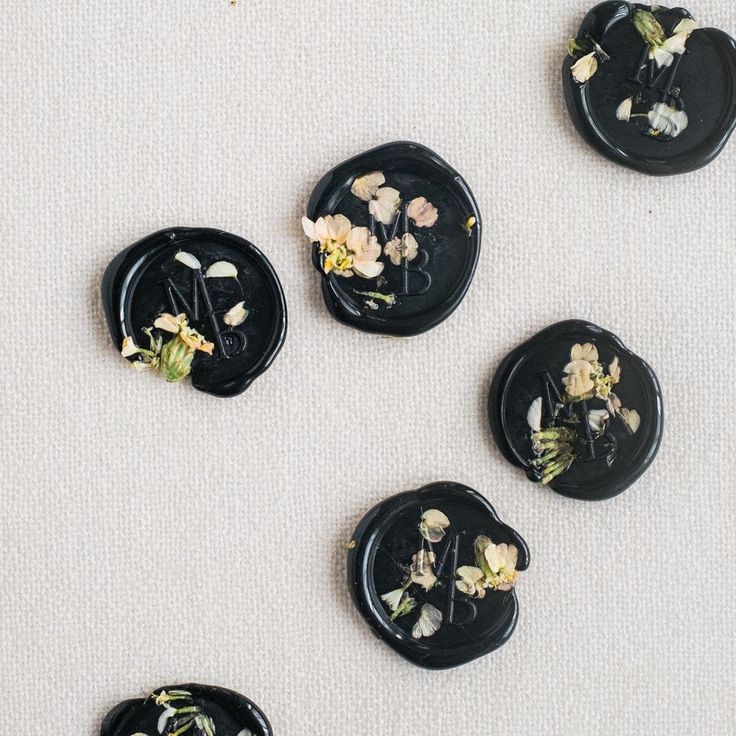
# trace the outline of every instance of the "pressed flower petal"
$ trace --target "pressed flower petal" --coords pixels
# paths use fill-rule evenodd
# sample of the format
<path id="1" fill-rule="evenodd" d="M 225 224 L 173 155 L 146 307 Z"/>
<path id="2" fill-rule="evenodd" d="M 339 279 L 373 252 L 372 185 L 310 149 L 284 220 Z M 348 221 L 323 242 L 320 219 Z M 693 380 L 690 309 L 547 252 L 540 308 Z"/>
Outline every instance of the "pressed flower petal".
<path id="1" fill-rule="evenodd" d="M 658 102 L 653 105 L 652 109 L 648 114 L 648 118 L 649 124 L 653 130 L 673 138 L 678 136 L 688 125 L 688 117 L 684 110 L 679 110 L 663 102 Z"/>
<path id="2" fill-rule="evenodd" d="M 661 47 L 671 54 L 683 54 L 686 49 L 686 42 L 688 38 L 688 33 L 684 32 L 680 32 L 675 34 L 667 39 Z"/>
<path id="3" fill-rule="evenodd" d="M 315 223 L 311 220 L 305 216 L 301 220 L 302 227 L 305 234 L 308 238 L 310 242 L 314 242 L 318 240 L 315 230 Z"/>
<path id="4" fill-rule="evenodd" d="M 633 97 L 630 96 L 623 100 L 618 106 L 616 112 L 616 117 L 618 120 L 628 122 L 630 119 L 633 103 Z"/>
<path id="5" fill-rule="evenodd" d="M 385 177 L 383 173 L 379 171 L 373 171 L 355 179 L 351 187 L 351 192 L 360 199 L 366 202 L 370 201 L 374 196 L 379 188 L 385 181 Z"/>
<path id="6" fill-rule="evenodd" d="M 161 714 L 158 720 L 157 729 L 159 734 L 162 734 L 166 726 L 167 722 L 170 718 L 176 714 L 176 710 L 168 706 Z"/>
<path id="7" fill-rule="evenodd" d="M 636 433 L 640 425 L 641 418 L 637 410 L 633 409 L 622 408 L 620 411 L 621 416 L 625 422 L 632 434 Z"/>
<path id="8" fill-rule="evenodd" d="M 254 736 L 253 732 L 246 728 L 238 732 L 237 736 Z"/>
<path id="9" fill-rule="evenodd" d="M 407 207 L 407 216 L 414 222 L 417 227 L 430 227 L 434 225 L 438 218 L 438 210 L 424 197 L 419 197 L 412 200 Z"/>
<path id="10" fill-rule="evenodd" d="M 381 599 L 385 602 L 391 611 L 394 612 L 398 609 L 402 597 L 404 593 L 404 588 L 402 587 L 389 592 L 389 593 L 381 595 Z"/>
<path id="11" fill-rule="evenodd" d="M 122 342 L 121 355 L 124 357 L 129 357 L 138 353 L 139 349 L 135 344 L 132 337 L 126 336 Z"/>
<path id="12" fill-rule="evenodd" d="M 376 193 L 375 198 L 369 202 L 369 212 L 377 221 L 387 225 L 391 225 L 395 219 L 398 212 L 400 201 L 400 193 L 395 189 L 391 187 L 381 187 Z"/>
<path id="13" fill-rule="evenodd" d="M 154 327 L 176 334 L 180 329 L 180 322 L 178 316 L 174 316 L 169 313 L 163 313 L 154 321 Z"/>
<path id="14" fill-rule="evenodd" d="M 130 364 L 131 368 L 137 371 L 143 371 L 151 368 L 152 366 L 151 364 L 142 360 L 131 361 Z"/>
<path id="15" fill-rule="evenodd" d="M 328 223 L 326 217 L 319 217 L 314 224 L 314 231 L 315 239 L 321 243 L 327 242 L 330 238 Z"/>
<path id="16" fill-rule="evenodd" d="M 447 531 L 445 531 L 450 525 L 450 520 L 443 512 L 437 509 L 429 509 L 422 514 L 419 526 L 420 534 L 426 539 L 433 543 L 437 543 L 441 541 Z"/>
<path id="17" fill-rule="evenodd" d="M 529 426 L 533 431 L 537 432 L 541 431 L 542 411 L 542 397 L 537 397 L 532 402 L 529 407 L 527 414 L 527 422 Z"/>
<path id="18" fill-rule="evenodd" d="M 328 216 L 326 219 L 330 238 L 338 244 L 343 245 L 346 241 L 352 227 L 350 220 L 343 215 L 339 214 L 332 216 Z"/>
<path id="19" fill-rule="evenodd" d="M 204 352 L 210 355 L 212 355 L 214 348 L 214 343 L 210 342 L 202 342 L 197 348 L 198 351 Z"/>
<path id="20" fill-rule="evenodd" d="M 658 68 L 667 67 L 671 66 L 674 59 L 674 55 L 664 47 L 662 46 L 654 48 L 650 53 L 651 58 L 654 60 Z"/>
<path id="21" fill-rule="evenodd" d="M 417 257 L 419 248 L 418 244 L 414 236 L 410 233 L 405 233 L 401 239 L 401 248 L 403 255 L 403 257 L 410 261 Z"/>
<path id="22" fill-rule="evenodd" d="M 396 266 L 401 265 L 402 254 L 400 250 L 401 240 L 400 238 L 394 238 L 386 243 L 384 247 L 384 252 L 389 258 L 392 264 Z"/>
<path id="23" fill-rule="evenodd" d="M 352 269 L 357 275 L 368 279 L 375 278 L 381 274 L 384 268 L 384 264 L 375 260 L 369 261 L 353 260 Z"/>
<path id="24" fill-rule="evenodd" d="M 605 409 L 595 409 L 588 412 L 588 419 L 589 425 L 593 431 L 599 434 L 603 432 L 610 417 L 609 412 Z"/>
<path id="25" fill-rule="evenodd" d="M 210 265 L 205 274 L 205 277 L 210 278 L 237 278 L 238 273 L 235 265 L 227 261 L 218 261 Z"/>
<path id="26" fill-rule="evenodd" d="M 580 84 L 587 82 L 596 72 L 598 67 L 598 63 L 595 52 L 592 52 L 580 58 L 571 68 L 571 72 L 574 79 Z"/>
<path id="27" fill-rule="evenodd" d="M 698 28 L 698 24 L 694 19 L 690 18 L 684 18 L 677 24 L 673 30 L 673 34 L 685 33 L 685 34 L 689 35 Z"/>
<path id="28" fill-rule="evenodd" d="M 442 621 L 442 614 L 437 608 L 430 604 L 424 604 L 421 608 L 418 620 L 412 630 L 412 636 L 416 639 L 432 636 L 440 628 Z"/>
<path id="29" fill-rule="evenodd" d="M 240 301 L 228 310 L 223 317 L 224 323 L 231 326 L 237 326 L 243 323 L 250 312 L 244 308 L 244 301 Z"/>
<path id="30" fill-rule="evenodd" d="M 196 270 L 201 268 L 201 264 L 199 260 L 194 256 L 190 253 L 184 251 L 180 251 L 175 254 L 174 258 L 178 261 L 192 269 Z"/>

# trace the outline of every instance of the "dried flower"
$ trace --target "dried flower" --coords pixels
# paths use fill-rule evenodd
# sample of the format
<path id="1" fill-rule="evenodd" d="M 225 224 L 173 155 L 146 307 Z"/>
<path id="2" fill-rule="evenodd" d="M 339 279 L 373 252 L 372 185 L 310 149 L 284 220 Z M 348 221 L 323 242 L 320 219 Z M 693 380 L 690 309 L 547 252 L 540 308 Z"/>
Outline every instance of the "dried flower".
<path id="1" fill-rule="evenodd" d="M 417 227 L 432 227 L 436 222 L 438 218 L 438 210 L 424 197 L 417 197 L 411 201 L 407 207 L 407 216 L 414 222 Z"/>
<path id="2" fill-rule="evenodd" d="M 138 353 L 140 350 L 135 344 L 132 337 L 126 335 L 122 343 L 121 354 L 124 357 L 129 357 Z"/>
<path id="3" fill-rule="evenodd" d="M 330 252 L 335 248 L 344 245 L 350 232 L 352 226 L 349 219 L 344 216 L 339 214 L 334 216 L 330 215 L 318 218 L 316 222 L 312 222 L 308 217 L 302 217 L 302 225 L 305 233 L 311 242 L 318 242 L 320 245 L 320 252 Z"/>
<path id="4" fill-rule="evenodd" d="M 633 95 L 623 100 L 618 106 L 616 112 L 616 117 L 618 120 L 628 122 L 630 119 L 632 110 L 633 102 Z"/>
<path id="5" fill-rule="evenodd" d="M 688 125 L 688 116 L 684 110 L 679 110 L 673 106 L 662 102 L 658 102 L 653 105 L 651 110 L 648 114 L 648 119 L 650 128 L 649 133 L 653 137 L 664 135 L 673 138 L 677 137 Z"/>
<path id="6" fill-rule="evenodd" d="M 195 270 L 201 269 L 201 264 L 199 260 L 194 256 L 190 253 L 184 251 L 180 251 L 175 254 L 174 258 L 178 261 L 192 269 Z"/>
<path id="7" fill-rule="evenodd" d="M 605 409 L 593 409 L 588 412 L 588 419 L 589 425 L 593 431 L 599 434 L 603 433 L 610 417 L 609 412 Z"/>
<path id="8" fill-rule="evenodd" d="M 385 602 L 391 611 L 395 612 L 398 608 L 407 586 L 406 586 L 393 590 L 388 593 L 381 595 L 381 599 Z"/>
<path id="9" fill-rule="evenodd" d="M 439 543 L 445 535 L 447 527 L 450 527 L 450 520 L 443 512 L 437 509 L 429 509 L 422 514 L 419 530 L 422 537 L 432 543 Z"/>
<path id="10" fill-rule="evenodd" d="M 565 365 L 563 370 L 565 375 L 561 381 L 565 387 L 567 395 L 570 399 L 579 399 L 589 394 L 593 391 L 595 385 L 591 376 L 592 368 L 591 364 L 587 361 L 583 360 L 574 360 Z"/>
<path id="11" fill-rule="evenodd" d="M 401 201 L 400 194 L 397 190 L 391 187 L 383 187 L 378 189 L 375 195 L 368 205 L 370 214 L 379 222 L 385 225 L 391 225 L 394 221 L 398 213 L 399 207 Z"/>
<path id="12" fill-rule="evenodd" d="M 154 327 L 169 332 L 174 333 L 175 337 L 164 344 L 160 349 L 160 362 L 158 366 L 167 381 L 172 382 L 179 382 L 191 372 L 191 365 L 195 352 L 200 351 L 211 355 L 214 347 L 213 343 L 209 342 L 199 333 L 188 325 L 187 317 L 183 313 L 176 316 L 163 312 L 154 323 Z"/>
<path id="13" fill-rule="evenodd" d="M 658 68 L 668 67 L 673 63 L 674 54 L 684 54 L 687 39 L 697 26 L 693 19 L 683 19 L 675 28 L 671 37 L 667 38 L 664 29 L 651 11 L 639 9 L 634 12 L 633 22 L 635 27 L 649 48 L 649 58 L 654 60 Z"/>
<path id="14" fill-rule="evenodd" d="M 230 326 L 237 326 L 243 323 L 249 314 L 249 310 L 244 308 L 244 301 L 240 301 L 228 310 L 223 317 L 223 322 Z"/>
<path id="15" fill-rule="evenodd" d="M 435 555 L 432 551 L 421 549 L 412 557 L 412 563 L 410 567 L 410 576 L 411 582 L 421 586 L 427 591 L 431 590 L 437 582 L 437 578 L 432 567 L 435 561 Z"/>
<path id="16" fill-rule="evenodd" d="M 384 270 L 384 264 L 376 260 L 381 256 L 381 248 L 375 236 L 371 235 L 367 227 L 353 227 L 348 235 L 346 243 L 346 247 L 352 255 L 352 271 L 359 276 L 366 278 L 375 278 Z"/>
<path id="17" fill-rule="evenodd" d="M 463 229 L 466 233 L 469 238 L 472 234 L 472 229 L 477 223 L 477 219 L 473 216 L 469 216 L 462 225 Z"/>
<path id="18" fill-rule="evenodd" d="M 383 173 L 379 171 L 375 171 L 356 178 L 351 187 L 351 192 L 360 199 L 366 202 L 370 202 L 376 194 L 378 190 L 385 182 L 385 177 Z"/>
<path id="19" fill-rule="evenodd" d="M 205 274 L 206 278 L 237 278 L 238 273 L 236 267 L 231 263 L 227 261 L 218 261 L 210 265 Z"/>
<path id="20" fill-rule="evenodd" d="M 621 370 L 619 359 L 617 355 L 608 366 L 609 374 L 613 380 L 614 384 L 620 382 Z"/>
<path id="21" fill-rule="evenodd" d="M 151 696 L 156 704 L 165 708 L 158 720 L 157 729 L 159 734 L 166 736 L 180 736 L 185 733 L 192 734 L 192 736 L 215 736 L 215 725 L 213 719 L 203 711 L 201 707 L 195 704 L 190 692 L 185 691 L 173 690 L 168 692 L 163 691 L 157 696 L 153 694 Z"/>
<path id="22" fill-rule="evenodd" d="M 531 403 L 527 412 L 527 423 L 533 432 L 541 432 L 542 412 L 542 397 L 537 397 Z"/>
<path id="23" fill-rule="evenodd" d="M 456 588 L 461 592 L 467 595 L 481 598 L 485 597 L 485 590 L 483 585 L 484 577 L 484 573 L 480 568 L 473 566 L 462 566 L 457 569 L 456 574 L 460 579 L 456 581 Z"/>
<path id="24" fill-rule="evenodd" d="M 416 607 L 418 601 L 406 593 L 404 593 L 399 602 L 396 608 L 390 617 L 391 621 L 409 613 Z"/>
<path id="25" fill-rule="evenodd" d="M 503 543 L 496 545 L 486 536 L 481 536 L 476 538 L 474 545 L 477 566 L 483 571 L 485 587 L 500 590 L 510 590 L 516 582 L 518 575 L 516 568 L 518 560 L 518 550 L 515 545 Z"/>
<path id="26" fill-rule="evenodd" d="M 419 247 L 417 241 L 411 233 L 406 233 L 400 238 L 395 238 L 386 243 L 384 248 L 384 252 L 390 259 L 393 264 L 399 266 L 403 258 L 409 261 L 413 260 L 418 254 Z"/>
<path id="27" fill-rule="evenodd" d="M 373 291 L 366 291 L 354 290 L 354 293 L 362 296 L 367 297 L 371 300 L 378 300 L 383 302 L 389 306 L 393 306 L 396 302 L 396 298 L 395 294 L 385 294 L 381 292 Z"/>
<path id="28" fill-rule="evenodd" d="M 641 418 L 638 412 L 634 409 L 621 408 L 619 413 L 628 428 L 632 434 L 636 433 L 640 425 Z"/>
<path id="29" fill-rule="evenodd" d="M 412 630 L 412 637 L 416 639 L 432 636 L 440 627 L 443 619 L 442 614 L 437 608 L 430 604 L 423 604 L 420 613 L 418 620 Z"/>
<path id="30" fill-rule="evenodd" d="M 571 70 L 572 76 L 578 83 L 582 84 L 586 82 L 596 73 L 598 66 L 598 62 L 595 51 L 583 56 L 572 65 Z"/>

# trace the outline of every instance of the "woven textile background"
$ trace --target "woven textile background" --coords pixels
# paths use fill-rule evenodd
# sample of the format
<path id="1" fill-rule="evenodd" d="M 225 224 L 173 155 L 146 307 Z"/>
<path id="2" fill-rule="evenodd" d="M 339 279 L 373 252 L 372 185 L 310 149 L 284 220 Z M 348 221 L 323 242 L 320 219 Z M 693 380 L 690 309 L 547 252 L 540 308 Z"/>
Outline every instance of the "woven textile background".
<path id="1" fill-rule="evenodd" d="M 214 0 L 4 0 L 0 25 L 2 322 L 2 509 L 0 519 L 0 735 L 97 734 L 100 719 L 115 702 L 165 683 L 197 681 L 232 687 L 263 706 L 278 736 L 514 735 L 735 733 L 736 470 L 733 400 L 736 318 L 734 215 L 736 141 L 704 171 L 655 180 L 602 160 L 578 138 L 565 113 L 559 75 L 565 42 L 587 11 L 585 0 L 406 0 L 269 2 Z M 481 261 L 467 297 L 452 318 L 424 336 L 401 341 L 368 336 L 338 325 L 326 314 L 299 221 L 312 186 L 329 167 L 370 147 L 395 139 L 416 140 L 436 150 L 465 176 L 479 201 L 485 224 Z M 387 495 L 441 478 L 462 481 L 480 490 L 529 542 L 533 562 L 518 584 L 521 619 L 511 642 L 495 653 L 454 671 L 432 673 L 412 667 L 375 639 L 351 606 L 344 578 L 345 544 L 361 514 Z M 289 306 L 289 335 L 272 368 L 237 399 L 221 400 L 130 371 L 110 343 L 98 295 L 102 270 L 119 249 L 170 224 L 215 226 L 246 236 L 264 251 L 281 277 Z M 656 368 L 665 395 L 666 431 L 659 457 L 643 478 L 621 497 L 598 504 L 575 503 L 529 482 L 496 451 L 487 424 L 485 397 L 493 371 L 508 350 L 554 320 L 584 317 L 612 330 Z M 736 32 L 736 7 L 731 0 L 695 0 L 690 8 L 701 22 Z"/>

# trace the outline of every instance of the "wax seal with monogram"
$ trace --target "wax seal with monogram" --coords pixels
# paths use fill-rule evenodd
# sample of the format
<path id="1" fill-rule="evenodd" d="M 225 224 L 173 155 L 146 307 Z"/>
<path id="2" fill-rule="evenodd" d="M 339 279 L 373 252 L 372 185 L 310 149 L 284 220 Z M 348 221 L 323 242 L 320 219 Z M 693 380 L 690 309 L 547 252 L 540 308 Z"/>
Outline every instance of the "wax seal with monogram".
<path id="1" fill-rule="evenodd" d="M 195 389 L 219 396 L 233 396 L 245 390 L 253 380 L 268 368 L 284 342 L 287 322 L 285 300 L 278 277 L 266 257 L 252 244 L 240 237 L 219 230 L 203 228 L 170 228 L 152 234 L 121 252 L 106 269 L 102 285 L 102 298 L 113 343 L 136 371 L 160 376 L 169 382 L 178 382 L 190 376 Z"/>
<path id="2" fill-rule="evenodd" d="M 398 653 L 414 664 L 431 669 L 442 669 L 458 666 L 495 650 L 510 638 L 517 623 L 519 609 L 515 588 L 521 572 L 528 568 L 529 550 L 519 533 L 501 521 L 494 509 L 484 497 L 467 486 L 453 482 L 436 482 L 416 490 L 400 493 L 377 505 L 359 523 L 348 546 L 347 575 L 351 595 L 358 610 L 375 634 Z"/>
<path id="3" fill-rule="evenodd" d="M 471 282 L 479 255 L 481 226 L 477 205 L 468 186 L 459 174 L 430 149 L 415 143 L 397 142 L 381 146 L 342 163 L 322 177 L 312 193 L 302 225 L 312 248 L 313 264 L 321 276 L 322 293 L 328 310 L 340 322 L 364 331 L 397 336 L 416 335 L 432 328 L 448 317 L 459 305 Z"/>
<path id="4" fill-rule="evenodd" d="M 653 461 L 661 441 L 663 420 L 662 395 L 657 377 L 647 363 L 631 351 L 613 334 L 588 322 L 571 320 L 548 327 L 517 347 L 502 361 L 493 378 L 489 398 L 489 414 L 492 433 L 500 449 L 508 460 L 524 469 L 530 480 L 546 485 L 561 494 L 583 500 L 607 499 L 624 491 L 640 477 Z"/>
<path id="5" fill-rule="evenodd" d="M 721 152 L 736 125 L 736 41 L 720 29 L 703 27 L 684 9 L 609 0 L 598 5 L 587 14 L 576 36 L 568 41 L 568 55 L 563 64 L 562 77 L 567 107 L 575 127 L 588 142 L 610 159 L 648 174 L 661 175 L 684 173 L 708 164 Z"/>
<path id="6" fill-rule="evenodd" d="M 148 697 L 126 700 L 114 707 L 104 718 L 100 731 L 100 736 L 272 736 L 273 732 L 265 714 L 252 702 L 236 692 L 218 687 L 193 684 L 186 684 L 155 689 Z"/>

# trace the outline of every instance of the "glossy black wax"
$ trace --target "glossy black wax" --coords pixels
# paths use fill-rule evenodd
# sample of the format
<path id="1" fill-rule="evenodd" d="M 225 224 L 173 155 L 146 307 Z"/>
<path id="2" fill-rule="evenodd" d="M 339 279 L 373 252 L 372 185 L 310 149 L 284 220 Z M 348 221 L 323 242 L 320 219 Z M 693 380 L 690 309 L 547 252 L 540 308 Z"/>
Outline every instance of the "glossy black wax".
<path id="1" fill-rule="evenodd" d="M 421 248 L 420 257 L 409 263 L 410 269 L 422 268 L 432 281 L 426 292 L 399 296 L 394 306 L 373 311 L 365 306 L 365 299 L 354 292 L 376 290 L 376 280 L 354 277 L 347 279 L 323 272 L 318 244 L 313 246 L 313 264 L 322 277 L 322 291 L 328 311 L 340 322 L 364 331 L 395 336 L 413 336 L 433 328 L 452 314 L 468 291 L 479 257 L 481 238 L 481 220 L 476 202 L 467 184 L 458 172 L 431 150 L 417 143 L 395 142 L 378 147 L 344 162 L 327 173 L 316 186 L 308 202 L 307 215 L 314 222 L 319 216 L 342 213 L 356 226 L 368 226 L 367 205 L 351 193 L 351 185 L 355 178 L 372 171 L 382 171 L 386 177 L 386 184 L 399 190 L 405 202 L 422 195 L 438 208 L 439 216 L 435 226 L 415 232 Z M 401 268 L 393 265 L 383 254 L 380 260 L 386 265 L 383 274 L 389 291 L 400 292 Z M 420 292 L 424 284 L 422 274 L 409 272 L 410 291 Z M 471 216 L 477 220 L 469 235 L 462 227 Z"/>
<path id="2" fill-rule="evenodd" d="M 722 150 L 736 125 L 736 42 L 725 32 L 710 27 L 694 30 L 686 42 L 686 52 L 653 84 L 644 72 L 637 74 L 647 46 L 631 20 L 636 9 L 652 10 L 651 6 L 613 0 L 596 6 L 583 20 L 577 38 L 593 37 L 610 57 L 610 61 L 601 62 L 592 78 L 582 85 L 572 79 L 571 68 L 575 60 L 567 56 L 562 67 L 562 80 L 568 111 L 577 130 L 588 142 L 609 159 L 647 174 L 664 175 L 685 173 L 709 164 Z M 677 137 L 657 139 L 646 134 L 646 118 L 634 118 L 627 123 L 616 118 L 617 105 L 630 96 L 639 97 L 633 111 L 644 112 L 655 102 L 669 100 L 668 93 L 674 91 L 688 116 L 688 126 Z M 683 18 L 691 18 L 690 12 L 682 8 L 670 9 L 658 6 L 653 13 L 668 35 Z"/>
<path id="3" fill-rule="evenodd" d="M 197 684 L 184 684 L 158 688 L 154 692 L 181 690 L 190 692 L 195 705 L 199 707 L 213 719 L 217 736 L 238 736 L 246 728 L 255 736 L 272 736 L 273 732 L 270 723 L 261 709 L 251 701 L 239 693 L 223 688 Z M 154 699 L 150 697 L 132 699 L 121 702 L 106 715 L 101 725 L 100 736 L 130 736 L 137 733 L 158 736 L 158 721 L 164 708 L 156 704 Z"/>
<path id="4" fill-rule="evenodd" d="M 124 337 L 130 334 L 138 345 L 147 347 L 148 341 L 141 329 L 151 326 L 160 313 L 175 311 L 166 284 L 173 283 L 192 305 L 197 298 L 199 305 L 199 320 L 189 313 L 190 325 L 216 344 L 213 356 L 197 352 L 192 365 L 191 380 L 195 389 L 223 397 L 230 397 L 242 392 L 269 367 L 284 342 L 287 324 L 286 304 L 280 282 L 269 261 L 253 244 L 238 236 L 215 229 L 174 227 L 159 231 L 128 247 L 113 260 L 105 271 L 102 284 L 102 299 L 114 348 L 119 351 Z M 200 290 L 195 289 L 192 270 L 173 258 L 180 251 L 189 252 L 201 262 L 203 269 L 220 260 L 230 261 L 238 269 L 238 278 L 221 278 L 203 279 L 212 305 L 206 303 Z M 222 322 L 222 315 L 241 299 L 250 314 L 240 326 L 229 328 Z M 130 376 L 132 380 L 146 379 L 145 375 Z"/>
<path id="5" fill-rule="evenodd" d="M 616 335 L 593 324 L 577 319 L 555 324 L 543 330 L 515 349 L 502 361 L 493 378 L 489 395 L 488 407 L 491 429 L 498 447 L 509 461 L 525 469 L 531 476 L 530 461 L 532 454 L 531 430 L 527 422 L 527 412 L 532 401 L 545 394 L 544 377 L 548 373 L 562 391 L 562 369 L 570 360 L 571 345 L 589 343 L 596 346 L 602 363 L 609 364 L 618 355 L 621 368 L 621 381 L 614 390 L 625 406 L 635 408 L 641 416 L 641 426 L 632 436 L 621 421 L 611 421 L 609 432 L 617 449 L 611 463 L 604 457 L 593 459 L 584 456 L 575 461 L 569 470 L 551 481 L 550 487 L 560 494 L 582 500 L 601 500 L 613 497 L 627 489 L 642 475 L 654 460 L 660 445 L 663 427 L 663 406 L 661 389 L 657 377 L 648 363 L 628 349 Z M 591 409 L 605 409 L 605 401 L 592 399 L 589 403 Z"/>
<path id="6" fill-rule="evenodd" d="M 389 646 L 412 663 L 430 669 L 444 669 L 461 665 L 497 649 L 510 638 L 517 624 L 519 607 L 515 588 L 508 591 L 489 591 L 482 600 L 470 599 L 456 591 L 454 570 L 440 577 L 438 584 L 429 592 L 413 590 L 421 603 L 431 603 L 446 614 L 449 596 L 453 596 L 455 622 L 444 622 L 439 631 L 429 638 L 414 639 L 410 633 L 415 616 L 403 616 L 391 622 L 390 613 L 380 596 L 402 585 L 405 575 L 404 565 L 417 552 L 420 539 L 417 529 L 422 513 L 429 509 L 440 509 L 451 520 L 451 529 L 459 535 L 458 564 L 474 565 L 473 542 L 478 535 L 488 535 L 493 542 L 515 544 L 519 551 L 518 570 L 525 570 L 529 563 L 529 551 L 524 541 L 516 531 L 502 522 L 489 502 L 473 489 L 456 482 L 437 482 L 412 491 L 403 492 L 377 505 L 366 514 L 354 531 L 347 561 L 347 579 L 353 602 L 374 633 Z M 468 601 L 476 608 L 475 619 L 465 624 L 469 617 Z"/>

